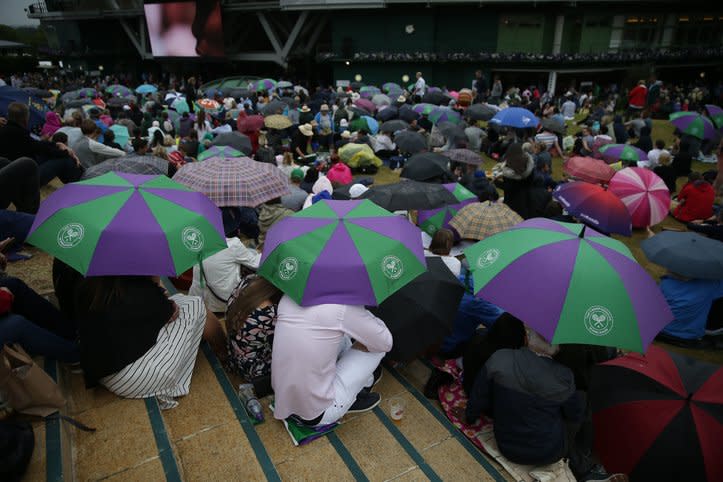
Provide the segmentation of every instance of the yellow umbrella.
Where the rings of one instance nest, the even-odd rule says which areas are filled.
[[[265,118],[264,121],[265,126],[272,129],[285,129],[292,126],[292,122],[287,116],[281,115],[275,114],[277,115],[271,115]]]

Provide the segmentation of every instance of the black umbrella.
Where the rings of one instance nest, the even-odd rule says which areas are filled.
[[[409,104],[404,104],[398,108],[398,118],[407,122],[411,122],[420,118],[420,114],[414,111],[412,106],[408,105]]]
[[[434,153],[427,152],[416,154],[410,157],[401,173],[401,177],[418,181],[435,182],[451,182],[453,178],[447,167],[449,160],[447,157]]]
[[[31,96],[42,98],[46,98],[53,97],[53,94],[47,90],[31,87],[23,88],[23,90],[27,92]]]
[[[465,289],[439,257],[426,257],[428,270],[396,292],[378,306],[370,309],[373,314],[383,320],[392,334],[394,343],[389,355],[391,359],[399,361],[410,361],[431,346],[438,343],[451,332],[454,319]]]
[[[411,154],[415,154],[427,150],[427,142],[425,137],[421,133],[410,131],[402,131],[395,136],[394,140],[400,152]]]
[[[250,97],[251,93],[248,89],[236,88],[231,88],[227,90],[227,95],[236,99],[245,98]],[[221,89],[224,90],[225,92],[225,89]]]
[[[463,148],[458,149],[452,149],[442,152],[441,154],[455,162],[459,162],[467,164],[480,165],[485,161],[480,154],[473,151],[469,149]]]
[[[89,179],[94,178],[112,171],[125,173],[153,175],[168,175],[168,169],[169,165],[168,161],[158,157],[150,155],[144,156],[125,156],[109,159],[93,166],[89,167],[83,174],[82,179]]]
[[[474,104],[469,106],[466,110],[464,115],[468,118],[473,121],[488,121],[493,118],[497,111],[493,108],[485,104]]]
[[[425,94],[422,98],[422,103],[427,103],[437,105],[447,105],[452,98],[441,92],[437,91],[432,91],[434,92],[429,92]]]
[[[409,125],[406,121],[398,120],[390,120],[383,123],[380,128],[381,132],[392,133],[403,130],[408,129]]]
[[[286,97],[280,97],[279,100],[290,107],[295,105],[296,104],[296,100],[292,97],[284,96]]]
[[[228,146],[243,152],[246,155],[250,155],[253,149],[252,148],[251,140],[246,136],[237,132],[232,132],[228,133],[223,133],[216,136],[212,143],[215,146]]]
[[[564,120],[559,118],[544,118],[541,123],[543,128],[555,133],[561,134],[565,134],[566,130],[566,126]]]
[[[92,104],[92,101],[89,99],[75,99],[73,100],[63,101],[63,105],[68,108],[76,108]]]
[[[349,111],[353,112],[356,117],[367,116],[372,116],[373,114],[366,110],[362,108],[355,106],[351,106],[347,108]]]
[[[376,117],[379,121],[384,122],[398,118],[398,110],[395,106],[391,106],[386,108],[379,111],[376,115]]]
[[[124,106],[125,105],[129,105],[135,100],[131,98],[117,97],[113,97],[109,99],[108,99],[107,103],[109,106],[120,107]]]
[[[351,82],[350,85],[351,89],[357,91],[366,84],[363,83],[361,82]]]
[[[446,139],[450,140],[454,143],[461,141],[467,141],[467,137],[462,126],[455,124],[451,122],[445,121],[437,125],[437,127],[442,134]]]
[[[692,232],[685,232],[663,231],[648,239],[644,240],[641,244],[641,248],[649,260],[666,268],[673,272],[686,277],[701,279],[723,279],[723,243]]]
[[[360,197],[364,199],[369,199],[381,207],[390,211],[424,209],[433,209],[444,206],[459,203],[456,197],[442,185],[415,181],[403,181],[394,184],[378,185],[373,186]]]
[[[281,113],[288,107],[285,103],[279,100],[274,99],[261,109],[261,115],[267,116]]]

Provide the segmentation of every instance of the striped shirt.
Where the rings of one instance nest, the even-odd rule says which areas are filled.
[[[535,136],[535,141],[540,143],[544,143],[548,149],[554,146],[555,142],[557,142],[557,136],[553,133],[543,131]]]

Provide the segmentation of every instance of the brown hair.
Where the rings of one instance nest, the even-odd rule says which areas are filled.
[[[430,244],[429,251],[437,255],[441,255],[445,256],[449,254],[454,243],[454,235],[449,229],[441,228],[435,232],[435,233]]]
[[[29,109],[27,105],[19,102],[13,102],[9,104],[7,111],[7,116],[8,120],[19,124],[24,127],[27,127],[29,116]]]
[[[91,135],[95,133],[99,129],[95,122],[89,119],[87,119],[82,122],[81,126],[81,132],[85,135]]]
[[[262,277],[257,277],[241,290],[236,299],[232,302],[227,311],[226,317],[228,331],[238,331],[246,320],[253,310],[266,301],[269,301],[274,304],[278,304],[283,294],[277,287]]]

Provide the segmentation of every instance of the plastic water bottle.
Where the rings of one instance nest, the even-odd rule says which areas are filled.
[[[258,421],[263,423],[264,419],[263,409],[255,394],[253,385],[249,383],[239,385],[239,392],[238,390],[239,397],[244,404],[248,414]]]

